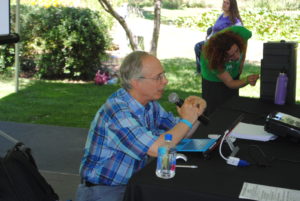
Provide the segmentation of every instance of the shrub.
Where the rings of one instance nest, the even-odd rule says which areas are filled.
[[[14,63],[14,46],[15,45],[11,44],[0,45],[0,74],[2,74],[7,73],[8,69],[7,70],[7,66],[12,66]]]
[[[171,0],[167,1],[162,1],[162,7],[168,9],[180,9],[183,4],[183,1],[181,0]]]
[[[41,7],[21,6],[21,13],[20,17],[21,31],[20,35],[21,39],[21,69],[36,68],[40,78],[49,79],[74,79],[89,80],[93,79],[95,73],[101,66],[101,60],[105,55],[105,49],[107,49],[111,40],[108,35],[108,28],[103,19],[95,12],[88,9],[65,7],[51,7],[47,8]],[[25,66],[26,64],[31,66]],[[13,7],[11,10],[14,11]]]
[[[283,12],[276,12],[266,9],[257,9],[255,10],[242,12],[242,16],[241,16],[244,20],[244,24],[247,28],[251,30],[256,37],[261,40],[278,40],[295,41],[300,42],[300,34],[299,30],[300,22],[300,15],[292,15],[290,16]]]
[[[293,41],[300,42],[300,34],[299,30],[300,24],[300,14],[288,15],[284,12],[277,12],[266,9],[254,9],[250,11],[241,11],[241,16],[244,22],[244,26],[251,30],[255,38],[262,40],[280,40]],[[213,25],[220,14],[220,11],[216,10],[211,10],[206,12],[203,12],[196,16],[192,16],[178,17],[174,19],[166,19],[169,23],[171,22],[177,26],[182,27],[197,28],[202,31],[205,32],[207,28]]]

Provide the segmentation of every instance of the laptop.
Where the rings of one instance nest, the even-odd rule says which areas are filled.
[[[203,139],[184,139],[179,142],[176,147],[177,152],[202,152],[204,156],[207,156],[212,152],[219,146],[224,135],[228,136],[237,125],[243,119],[244,115],[242,113],[229,127],[224,133],[224,134],[219,137],[220,138],[214,139],[205,138]]]

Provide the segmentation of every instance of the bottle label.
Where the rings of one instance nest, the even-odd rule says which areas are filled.
[[[171,165],[170,169],[172,170],[170,171],[175,171],[176,167],[176,152],[172,153],[170,153],[169,156],[170,161],[169,162]]]

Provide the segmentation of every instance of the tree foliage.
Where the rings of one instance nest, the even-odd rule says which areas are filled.
[[[244,26],[251,30],[254,37],[260,40],[278,40],[295,41],[300,42],[300,34],[299,30],[300,24],[300,14],[288,15],[284,12],[277,12],[266,9],[265,8],[261,9],[257,8],[249,11],[245,10],[241,11],[240,13],[244,23]],[[220,14],[220,10],[212,10],[205,12],[203,12],[196,16],[177,16],[174,18],[168,18],[164,20],[175,25],[181,27],[196,28],[204,32],[205,32],[207,28],[213,25]]]
[[[87,9],[67,7],[43,7],[21,6],[20,19],[21,29],[21,68],[23,71],[28,69],[37,71],[37,75],[41,78],[48,79],[72,79],[89,80],[93,79],[95,73],[101,66],[101,60],[105,55],[105,51],[108,47],[111,40],[108,34],[108,28],[103,19],[97,13]],[[13,17],[12,22],[15,22]]]

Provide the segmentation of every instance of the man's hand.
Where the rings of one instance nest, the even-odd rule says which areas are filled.
[[[190,102],[192,105],[197,107],[198,108],[199,116],[205,111],[207,105],[205,100],[197,96],[190,96],[186,99],[185,100],[185,101]]]
[[[206,101],[203,99],[199,97],[195,96],[188,96],[190,97],[186,98],[181,108],[177,107],[177,110],[181,118],[186,119],[192,123],[194,123],[198,118],[204,111],[206,107]]]

